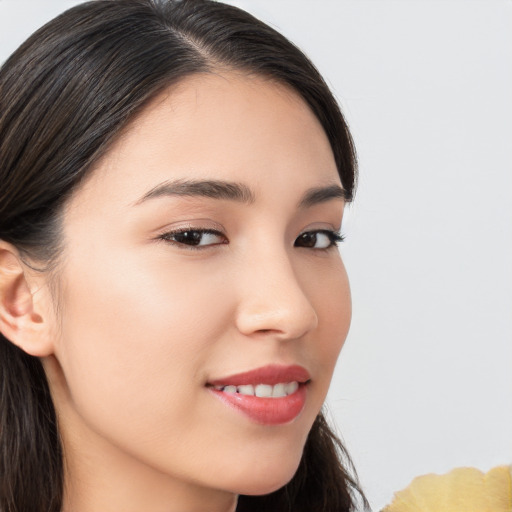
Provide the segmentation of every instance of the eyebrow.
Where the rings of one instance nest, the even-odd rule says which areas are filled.
[[[255,195],[247,185],[241,183],[218,180],[177,180],[173,181],[166,181],[156,186],[150,190],[134,204],[137,205],[154,198],[169,196],[178,196],[203,197],[222,200],[228,200],[248,204],[255,202]],[[333,199],[339,199],[348,200],[347,192],[340,185],[335,184],[321,187],[317,187],[307,190],[299,202],[298,207],[303,209],[327,202]]]
[[[345,201],[349,200],[347,192],[340,186],[336,184],[328,185],[328,186],[313,188],[307,191],[299,203],[299,208],[307,208],[336,199],[341,199]]]
[[[245,185],[240,183],[216,180],[177,180],[163,182],[149,191],[139,200],[134,204],[138,205],[150,199],[165,196],[194,196],[235,201],[249,204],[255,201],[254,193]]]

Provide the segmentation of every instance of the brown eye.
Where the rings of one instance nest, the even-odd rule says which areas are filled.
[[[310,247],[310,248],[315,246],[317,237],[315,232],[308,232],[300,235],[295,242],[295,246],[306,247]]]
[[[173,240],[179,243],[196,246],[200,245],[202,241],[203,237],[203,233],[196,231],[182,231],[184,232],[177,233],[172,236]]]
[[[189,229],[166,233],[160,237],[162,239],[178,245],[183,245],[193,247],[204,247],[228,243],[227,239],[222,233],[212,230]]]
[[[295,240],[294,246],[299,247],[318,249],[327,249],[334,246],[339,242],[343,241],[343,237],[337,232],[326,230],[320,230],[316,231],[311,231],[303,233]]]

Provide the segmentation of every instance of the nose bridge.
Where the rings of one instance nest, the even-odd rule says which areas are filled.
[[[237,320],[239,330],[247,335],[254,333],[270,333],[283,339],[292,339],[301,337],[307,332],[315,328],[318,322],[317,313],[306,292],[301,285],[293,265],[292,256],[284,247],[278,248],[266,246],[260,250],[251,252],[244,263],[244,274],[245,278],[240,281],[241,286]]]

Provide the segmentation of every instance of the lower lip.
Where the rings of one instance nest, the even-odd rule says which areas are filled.
[[[224,403],[244,414],[255,422],[264,425],[280,425],[288,423],[298,417],[304,407],[306,398],[306,384],[300,384],[296,392],[290,395],[278,398],[264,398],[236,393],[227,393],[211,388],[208,389]]]

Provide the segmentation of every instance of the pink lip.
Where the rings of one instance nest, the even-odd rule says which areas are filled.
[[[298,416],[304,408],[307,394],[307,384],[310,378],[309,373],[302,367],[296,365],[290,366],[269,365],[265,367],[215,380],[208,384],[208,389],[225,404],[245,415],[254,422],[264,425],[281,425],[290,422]],[[299,382],[299,387],[296,392],[284,397],[274,398],[264,398],[236,393],[226,393],[212,386],[230,386],[265,384],[274,385],[280,383],[288,383],[294,381]]]
[[[222,378],[209,382],[210,385],[217,386],[259,384],[263,384],[276,385],[274,384],[296,381],[300,383],[304,383],[311,379],[307,369],[297,365],[286,366],[278,365],[269,365],[264,367],[259,368],[246,372],[237,374]]]

